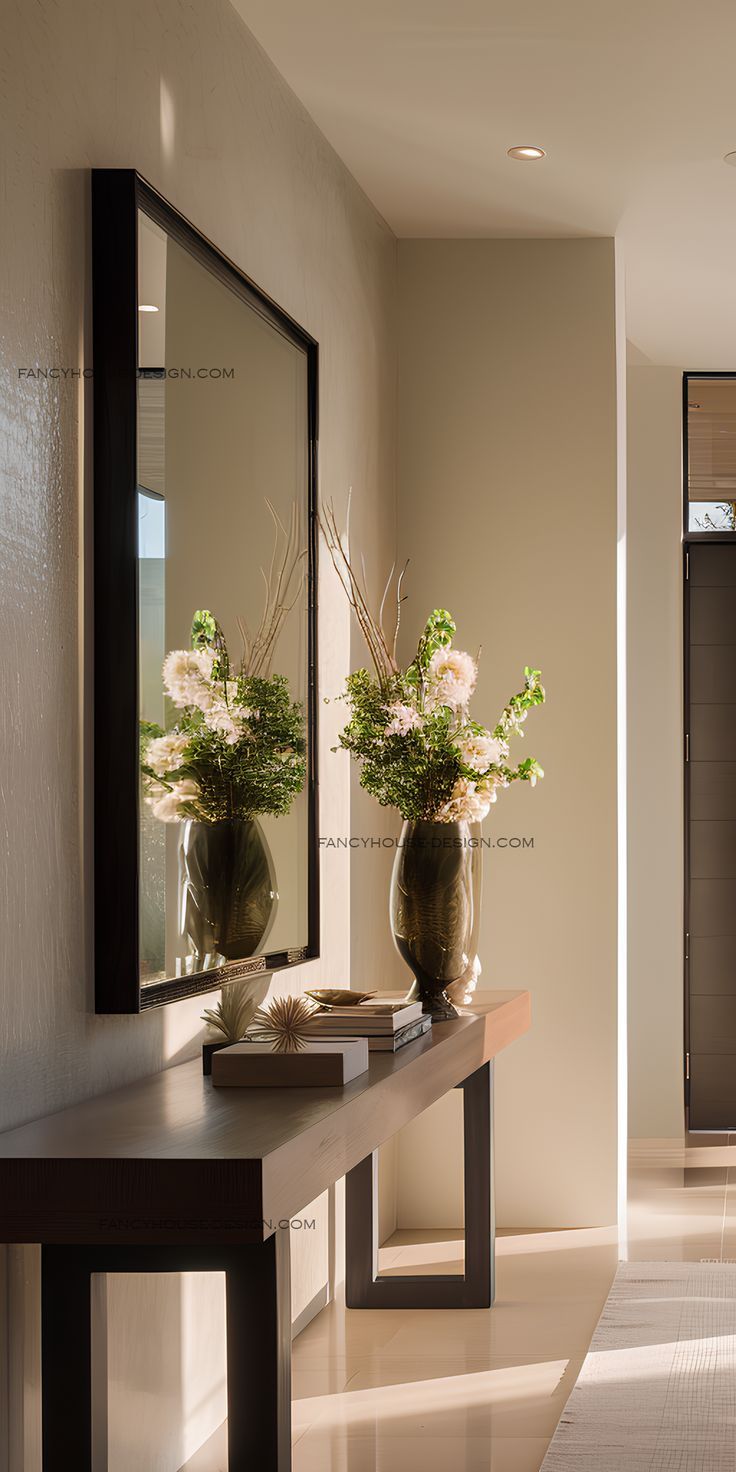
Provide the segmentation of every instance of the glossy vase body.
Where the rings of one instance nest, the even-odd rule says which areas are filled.
[[[209,969],[223,960],[235,960],[250,957],[261,950],[274,922],[278,898],[272,857],[260,825],[256,819],[229,819],[210,824],[187,820],[183,826],[179,850],[179,877],[181,932],[197,970]]]
[[[422,1000],[423,1010],[432,1014],[437,1021],[458,1015],[447,991],[451,987],[461,993],[474,976],[481,900],[482,856],[479,827],[468,823],[440,823],[417,821],[404,823],[392,874],[390,910],[394,944],[416,978],[406,1000]]]

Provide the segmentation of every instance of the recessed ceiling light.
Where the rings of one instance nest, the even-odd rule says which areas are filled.
[[[507,151],[507,155],[511,158],[516,160],[525,161],[537,160],[546,156],[545,150],[537,146],[525,145],[512,146]]]
[[[723,161],[727,164],[736,167],[736,151],[732,151],[727,153],[724,157]]]
[[[156,313],[160,310],[156,305],[148,304],[140,304],[138,308],[139,312],[150,313]]]

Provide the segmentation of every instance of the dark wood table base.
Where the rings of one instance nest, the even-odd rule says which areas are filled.
[[[492,1151],[493,1131],[493,1064],[491,1060],[456,1086],[464,1091],[464,1177],[465,1275],[380,1276],[378,1270],[378,1201],[377,1178],[378,1153],[374,1151],[346,1174],[346,1305],[353,1309],[386,1309],[489,1308],[495,1296],[495,1230]]]
[[[113,1273],[224,1272],[226,1281],[227,1344],[228,1472],[287,1472],[291,1465],[291,1324],[289,1230],[278,1230],[262,1243],[230,1247],[53,1245],[42,1247],[42,1472],[92,1472],[92,1376],[91,1275]]]
[[[228,1472],[252,1472],[253,1467],[285,1472],[291,1467],[291,1334],[289,1229],[279,1229],[263,1242],[232,1246],[46,1245],[42,1247],[42,1380],[43,1472],[91,1472],[93,1441],[91,1275],[108,1273],[223,1272],[226,1280],[228,1439]],[[380,1276],[378,1272],[378,1232],[377,1151],[366,1157],[346,1175],[346,1304],[356,1309],[479,1309],[491,1307],[494,1298],[493,1117],[493,1062],[487,1062],[457,1086],[464,1094],[465,1275]]]
[[[42,1380],[43,1472],[85,1472],[105,1464],[106,1426],[101,1410],[105,1391],[106,1348],[92,1343],[92,1304],[101,1298],[97,1274],[220,1271],[226,1278],[229,1472],[286,1472],[291,1464],[289,1222],[341,1177],[346,1177],[346,1304],[354,1308],[488,1309],[494,1294],[494,1237],[492,1171],[493,1059],[530,1027],[530,1000],[527,991],[478,994],[473,1011],[441,1024],[397,1054],[372,1053],[368,1071],[341,1089],[214,1089],[195,1059],[0,1135],[0,1242],[42,1244]],[[382,1277],[378,1272],[376,1153],[382,1144],[456,1086],[464,1097],[465,1275]]]

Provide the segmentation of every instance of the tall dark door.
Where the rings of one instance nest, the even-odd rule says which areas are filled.
[[[736,1129],[736,543],[700,543],[689,546],[686,591],[686,818],[688,829],[686,848],[687,1007],[688,1017],[690,1129]]]

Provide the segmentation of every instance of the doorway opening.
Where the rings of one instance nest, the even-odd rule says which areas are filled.
[[[685,925],[685,1096],[688,1129],[721,1131],[736,1128],[736,374],[685,374],[684,379],[684,685]]]

